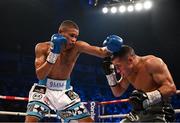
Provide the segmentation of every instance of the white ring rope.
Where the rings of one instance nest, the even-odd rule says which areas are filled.
[[[101,119],[112,118],[123,118],[127,116],[129,114],[114,114],[112,115],[101,115],[97,117]],[[4,111],[0,111],[0,115],[7,115],[22,116],[26,116],[27,114],[23,112],[16,112]],[[55,114],[46,114],[45,117],[49,117],[50,119],[50,117],[55,118],[59,117]],[[180,113],[180,109],[176,109],[174,110],[176,114],[179,113]]]
[[[0,111],[0,115],[9,115],[22,116],[26,116],[27,114],[23,112],[16,112],[4,111]],[[45,117],[51,117],[56,118],[58,116],[55,114],[46,114]]]

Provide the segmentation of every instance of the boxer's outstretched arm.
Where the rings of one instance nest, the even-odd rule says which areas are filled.
[[[103,58],[106,57],[110,56],[112,54],[105,49],[106,48],[94,46],[90,45],[87,43],[83,41],[79,41],[77,42],[76,43],[77,48],[80,53],[86,53],[90,55],[92,55]]]
[[[164,98],[166,98],[176,93],[176,87],[174,83],[173,79],[168,69],[166,64],[164,63],[162,59],[158,58],[154,58],[150,60],[149,60],[147,64],[147,68],[151,74],[155,82],[157,82],[157,85],[158,83],[160,87],[158,89],[163,97]]]
[[[36,45],[35,49],[35,53],[36,57],[35,60],[35,64],[36,74],[38,79],[41,80],[45,79],[51,70],[53,66],[53,64],[48,63],[46,60],[47,54],[46,56],[48,49],[47,45],[40,43]]]
[[[112,90],[114,96],[116,97],[120,97],[122,94],[123,96],[123,94],[127,89],[129,85],[129,82],[125,79],[121,78],[123,79],[120,79],[117,85],[113,86],[111,86],[111,90]]]

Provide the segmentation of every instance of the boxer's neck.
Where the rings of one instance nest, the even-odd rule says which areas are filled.
[[[135,55],[134,57],[133,64],[133,73],[137,73],[139,69],[139,66],[142,60],[143,59],[139,56]]]

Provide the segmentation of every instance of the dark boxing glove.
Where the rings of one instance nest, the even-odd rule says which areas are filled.
[[[144,110],[148,107],[152,105],[156,104],[162,100],[162,97],[160,91],[157,90],[150,92],[145,93],[145,92],[138,90],[134,90],[129,98],[129,101],[135,111],[140,111]]]
[[[115,68],[111,61],[111,58],[110,57],[106,57],[103,61],[103,66],[104,72],[106,75],[107,80],[109,85],[112,87],[112,86],[116,86],[118,82],[116,77]]]

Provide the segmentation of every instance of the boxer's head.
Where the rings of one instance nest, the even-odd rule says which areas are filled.
[[[67,43],[66,48],[68,49],[72,47],[73,45],[74,47],[74,44],[77,40],[77,38],[79,34],[79,29],[78,25],[74,22],[70,20],[66,20],[62,22],[59,28],[58,33],[62,35],[67,39]]]
[[[129,46],[125,45],[123,45],[120,51],[113,54],[112,61],[113,64],[115,65],[117,72],[126,77],[132,72],[134,66],[134,62],[135,56],[136,56],[133,48]]]

